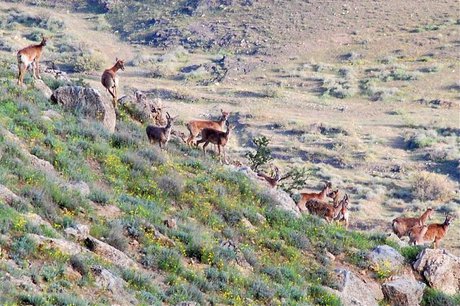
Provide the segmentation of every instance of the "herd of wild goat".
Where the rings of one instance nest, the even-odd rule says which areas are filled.
[[[343,222],[347,228],[349,224],[349,197],[346,193],[340,200],[339,190],[332,190],[331,182],[326,182],[324,188],[318,193],[300,193],[300,199],[296,206],[300,212],[307,211],[324,219],[328,222],[336,221]],[[434,243],[434,248],[438,247],[440,242],[446,234],[453,219],[453,215],[446,215],[445,220],[442,224],[425,224],[434,212],[433,208],[428,208],[419,218],[398,217],[392,221],[393,232],[400,238],[407,235],[411,244],[417,245],[425,243]],[[229,125],[228,120],[230,113],[221,110],[221,117],[218,121],[206,120],[191,120],[186,125],[189,135],[185,142],[190,146],[204,143],[203,148],[204,155],[209,143],[216,144],[220,160],[223,152],[224,160],[227,164],[225,149],[231,131],[234,127]],[[42,37],[40,44],[31,45],[18,51],[17,56],[19,72],[18,77],[18,85],[23,84],[25,73],[30,66],[34,77],[40,79],[39,70],[39,61],[44,47],[47,43],[48,37]],[[166,126],[148,125],[146,129],[147,137],[151,143],[158,143],[161,149],[166,148],[171,136],[172,124],[177,117],[172,117],[166,112]],[[113,107],[117,108],[119,82],[116,74],[119,69],[124,70],[124,61],[117,58],[114,66],[104,71],[101,78],[101,82],[113,99]],[[273,189],[282,178],[279,169],[275,167],[274,176],[270,176],[263,173],[258,173],[258,177],[264,178]],[[332,198],[332,205],[327,201],[326,197]],[[197,141],[197,135],[201,135],[201,139]],[[226,130],[222,131],[226,125]]]

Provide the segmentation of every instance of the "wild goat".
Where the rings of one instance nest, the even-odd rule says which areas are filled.
[[[48,38],[43,35],[40,44],[35,45],[31,45],[22,49],[17,52],[18,70],[18,85],[23,84],[25,73],[28,67],[32,64],[32,69],[33,77],[41,80],[39,63],[40,59],[43,49],[43,47],[47,45]]]
[[[224,124],[226,123],[228,118],[230,114],[229,112],[226,112],[221,109],[221,114],[222,114],[219,120],[215,121],[207,120],[192,120],[186,124],[186,126],[190,134],[186,141],[187,145],[191,145],[195,140],[195,139],[200,133],[205,128],[223,131]]]
[[[278,167],[274,166],[273,165],[274,172],[274,176],[272,177],[260,172],[257,173],[258,176],[264,178],[272,188],[275,188],[280,180],[281,180],[281,174]]]
[[[409,235],[409,231],[415,226],[421,226],[425,225],[428,218],[430,218],[434,211],[430,206],[419,218],[401,217],[395,218],[392,222],[392,228],[394,233],[400,238],[404,236],[408,236]]]
[[[167,145],[170,139],[171,134],[172,124],[177,117],[171,117],[167,112],[166,115],[167,122],[166,126],[158,126],[148,125],[146,129],[146,133],[151,144],[152,143],[158,142],[161,149],[166,148]]]
[[[347,201],[343,203],[347,205],[342,205],[340,210],[336,217],[333,219],[340,222],[344,221],[346,229],[347,227],[348,229],[349,221],[349,215],[348,206],[349,202]],[[339,206],[339,190],[334,190],[336,191],[331,191],[327,196],[333,199],[333,205],[335,208]]]
[[[324,201],[316,199],[311,199],[307,201],[305,205],[311,214],[314,214],[326,219],[327,222],[332,222],[337,216],[343,207],[347,207],[349,202],[349,198],[346,193],[342,200],[335,206],[331,205]]]
[[[301,197],[297,205],[298,208],[300,212],[304,211],[306,209],[305,206],[306,202],[311,199],[316,199],[321,201],[325,201],[326,196],[330,191],[332,187],[331,183],[330,182],[326,182],[325,186],[320,193],[300,193]]]
[[[117,107],[118,91],[118,78],[116,75],[117,71],[121,69],[121,71],[125,69],[123,60],[116,58],[116,62],[114,66],[104,71],[101,77],[101,82],[104,87],[105,87],[112,97],[113,104],[116,110]]]
[[[230,133],[234,128],[234,126],[229,126],[229,122],[226,123],[227,129],[225,132],[210,128],[204,128],[201,132],[202,138],[197,142],[197,146],[204,141],[203,150],[205,156],[206,154],[206,148],[209,143],[212,143],[218,146],[218,155],[221,162],[221,150],[223,153],[225,163],[228,163],[226,156],[225,147],[228,141]]]
[[[415,245],[419,245],[421,244],[434,242],[434,248],[437,248],[439,246],[439,242],[443,239],[446,234],[451,223],[454,218],[454,216],[447,214],[444,223],[440,224],[421,225],[413,227],[410,231],[409,234],[410,239],[409,243],[413,243]]]

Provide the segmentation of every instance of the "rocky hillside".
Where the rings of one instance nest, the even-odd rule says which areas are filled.
[[[455,42],[422,61],[399,53],[387,61],[411,61],[410,71],[384,64],[368,72],[373,62],[359,53],[328,49],[328,53],[346,56],[331,64],[307,62],[298,53],[299,40],[339,29],[351,21],[341,16],[354,12],[359,17],[363,8],[336,4],[327,5],[297,1],[233,1],[77,1],[51,1],[22,1],[18,6],[1,2],[0,73],[0,305],[416,305],[458,305],[460,301],[460,262],[458,255],[458,224],[454,223],[440,250],[409,246],[387,232],[392,215],[386,210],[406,214],[432,204],[439,220],[441,213],[459,211],[455,200],[458,128],[450,121],[458,107],[458,90],[451,87],[439,101],[429,100],[412,104],[403,99],[415,91],[406,81],[422,86],[442,72],[447,83],[454,87],[450,61],[455,57]],[[271,136],[274,161],[287,169],[295,165],[307,166],[312,190],[325,178],[351,195],[351,229],[297,211],[294,200],[299,190],[273,190],[245,165],[249,141],[260,133]],[[179,137],[174,137],[165,152],[148,143],[145,133],[152,105],[163,105],[172,115],[180,114],[173,131],[180,136],[186,120],[226,107],[232,110],[231,122],[238,128],[228,145],[233,165],[221,165],[214,156],[203,157],[201,150],[188,148]],[[15,50],[38,39],[42,33],[54,36],[52,44],[45,49],[43,81],[33,80],[28,72],[25,87],[16,86]],[[100,72],[121,54],[127,61],[127,70],[120,73],[123,97],[116,112],[99,84]],[[399,115],[412,133],[403,139],[385,133],[401,129],[394,117]],[[445,19],[438,30],[449,34],[458,27],[458,21]],[[328,26],[306,28],[312,16],[324,21],[337,16]],[[429,130],[419,125],[435,111],[437,120]],[[432,44],[442,44],[453,35],[439,34]],[[375,9],[377,19],[395,9],[390,5],[382,11]],[[436,15],[450,3],[446,2],[426,14]],[[418,189],[409,174],[420,172]],[[147,99],[139,99],[135,89],[144,90]],[[401,91],[389,93],[387,86],[399,86]],[[361,133],[376,125],[380,126],[361,138]],[[307,35],[293,42],[291,33]],[[405,25],[411,30],[417,28],[413,19]],[[297,110],[312,107],[308,117]],[[362,128],[345,123],[351,120],[366,126]],[[423,159],[427,154],[433,157],[428,164]],[[416,69],[432,68],[436,71],[422,72]],[[306,50],[328,45],[319,39],[319,45]],[[313,113],[319,121],[309,124]],[[360,24],[355,35],[367,28]],[[417,22],[429,22],[424,14]],[[376,48],[362,41],[363,48]],[[281,111],[267,110],[266,104]],[[389,14],[389,24],[397,17]],[[283,22],[271,24],[274,17]],[[412,9],[410,1],[403,9]]]

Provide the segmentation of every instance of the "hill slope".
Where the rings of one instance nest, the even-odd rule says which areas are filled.
[[[429,205],[436,206],[439,221],[444,211],[458,212],[458,109],[458,23],[453,2],[447,1],[433,7],[429,1],[409,1],[378,4],[360,1],[321,4],[299,1],[132,1],[96,10],[85,1],[43,1],[44,7],[0,2],[2,22],[0,87],[2,92],[0,107],[0,189],[3,199],[0,205],[0,304],[51,304],[175,304],[183,300],[220,304],[339,304],[338,299],[320,286],[336,287],[335,267],[366,272],[374,282],[377,274],[364,258],[370,249],[380,244],[389,244],[410,256],[419,249],[401,248],[383,234],[396,214],[413,214]],[[232,111],[237,130],[229,145],[233,160],[242,159],[254,136],[268,135],[276,162],[285,172],[293,165],[307,167],[311,173],[305,187],[316,189],[325,178],[351,195],[352,222],[350,232],[337,225],[326,225],[311,216],[296,217],[280,208],[263,184],[255,183],[233,168],[223,166],[176,141],[165,154],[148,145],[142,125],[121,109],[115,135],[108,134],[98,123],[81,119],[46,100],[27,78],[27,90],[14,86],[14,51],[35,40],[42,33],[54,35],[52,44],[46,48],[44,59],[69,73],[73,84],[88,84],[101,90],[100,72],[118,56],[127,59],[127,70],[120,73],[123,94],[143,89],[151,98],[161,98],[171,114],[179,114],[178,129],[184,131],[183,121],[217,112],[222,107]],[[459,225],[456,221],[443,243],[451,252],[459,253]],[[45,80],[53,89],[64,84],[48,75]],[[164,219],[176,219],[178,228],[167,228]]]

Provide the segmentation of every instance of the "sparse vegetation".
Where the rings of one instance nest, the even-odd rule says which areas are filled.
[[[414,197],[422,201],[446,201],[452,198],[453,192],[455,189],[452,183],[444,176],[439,174],[422,171],[414,174],[413,179],[412,192]]]

